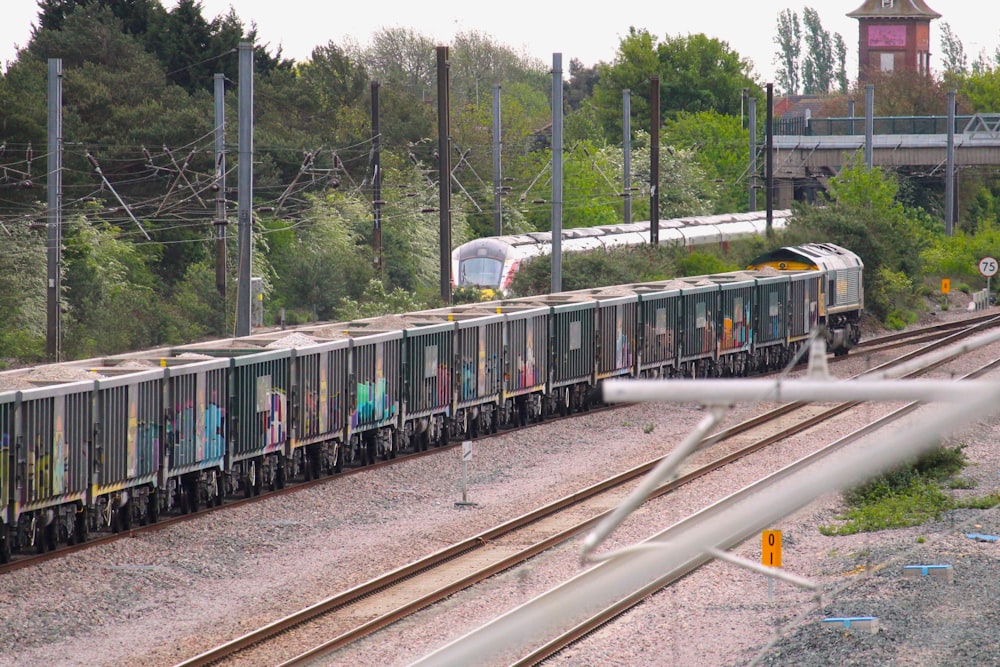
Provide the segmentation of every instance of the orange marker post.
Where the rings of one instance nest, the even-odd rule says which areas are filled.
[[[762,532],[762,552],[761,561],[764,566],[777,567],[781,567],[782,557],[781,543],[782,537],[781,531],[775,530],[766,530]],[[774,577],[768,577],[768,601],[774,600]]]
[[[766,566],[781,567],[782,550],[781,546],[782,532],[777,530],[762,531],[762,564]]]

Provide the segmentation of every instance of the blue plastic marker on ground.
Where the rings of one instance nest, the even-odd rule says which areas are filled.
[[[983,542],[992,542],[994,543],[1000,541],[1000,537],[992,535],[987,535],[975,533],[966,534],[966,538],[972,539]]]
[[[823,619],[823,623],[841,623],[847,629],[851,628],[852,623],[869,622],[877,620],[876,617],[833,617]]]
[[[904,570],[911,571],[915,571],[919,570],[923,576],[927,576],[930,571],[948,569],[952,567],[951,565],[943,564],[937,565],[910,565],[904,566]]]

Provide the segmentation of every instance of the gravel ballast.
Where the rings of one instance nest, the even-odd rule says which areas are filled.
[[[48,664],[69,665],[170,665],[228,639],[624,469],[667,454],[705,415],[694,406],[640,405],[549,424],[477,443],[469,470],[469,499],[478,506],[461,509],[461,470],[458,451],[403,462],[376,474],[346,475],[301,492],[226,511],[7,574],[0,581],[0,665]],[[1000,665],[996,634],[1000,545],[965,538],[965,533],[1000,534],[998,510],[961,510],[921,527],[842,537],[823,537],[818,526],[834,524],[843,507],[838,494],[820,499],[782,522],[784,569],[823,584],[822,608],[811,595],[780,582],[770,588],[763,575],[715,561],[551,661],[560,665],[797,665]],[[579,572],[576,540],[417,615],[333,658],[331,665],[405,665]],[[843,435],[889,408],[872,405],[833,433],[803,435],[644,506],[611,538],[608,549],[631,544],[798,458],[821,442]],[[989,418],[956,436],[972,465],[961,474],[978,485],[955,493],[983,496],[1000,488],[999,420]],[[880,620],[877,634],[832,628],[819,622],[826,616],[875,616]],[[903,564],[952,563],[955,581],[903,577]],[[969,355],[936,376],[965,373],[999,352],[996,348]],[[839,375],[851,375],[875,363],[859,356],[832,368]],[[734,552],[748,559],[760,559],[760,543],[750,540]],[[761,409],[739,405],[727,421],[729,425]]]

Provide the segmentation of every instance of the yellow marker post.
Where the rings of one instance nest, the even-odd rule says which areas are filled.
[[[762,564],[766,566],[781,567],[782,550],[781,546],[782,532],[777,530],[762,531]]]

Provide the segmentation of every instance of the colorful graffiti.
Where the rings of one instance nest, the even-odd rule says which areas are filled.
[[[357,399],[357,406],[351,418],[351,427],[355,428],[362,423],[381,422],[396,415],[397,411],[397,403],[393,401],[387,389],[387,383],[384,376],[383,351],[379,346],[375,353],[374,380],[356,383]]]
[[[380,378],[372,382],[357,383],[357,408],[352,417],[351,423],[352,427],[356,427],[361,423],[379,422],[396,415],[396,404],[392,402],[388,393],[385,378]]]
[[[525,356],[518,355],[517,361],[519,381],[517,386],[520,388],[530,387],[536,384],[537,380],[536,360],[534,350],[533,329],[529,324],[526,330],[525,349]]]
[[[632,351],[630,341],[628,335],[623,330],[624,311],[622,306],[618,306],[615,313],[616,321],[615,350],[615,357],[616,369],[629,368],[632,364]]]
[[[262,415],[262,437],[265,452],[270,452],[279,448],[284,442],[287,435],[286,423],[287,419],[286,410],[287,404],[285,391],[273,388],[266,397],[267,408]]]
[[[204,407],[199,410],[195,408],[194,402],[189,400],[183,405],[176,405],[173,420],[168,423],[168,430],[172,430],[173,441],[175,446],[174,463],[178,465],[211,459],[224,457],[226,436],[226,422],[225,409],[216,403],[199,403]],[[140,426],[141,438],[159,438],[153,425]],[[155,452],[159,450],[158,442],[153,446],[147,441],[143,448]]]

